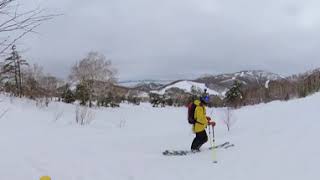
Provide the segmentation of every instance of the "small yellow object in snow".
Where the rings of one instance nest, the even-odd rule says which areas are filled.
[[[43,176],[39,179],[42,180],[50,180],[52,179],[48,176]]]

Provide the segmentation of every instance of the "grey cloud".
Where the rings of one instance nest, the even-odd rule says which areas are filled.
[[[62,11],[65,15],[45,24],[38,30],[41,34],[30,36],[22,43],[30,49],[26,54],[30,59],[44,65],[46,69],[52,73],[66,76],[71,64],[78,60],[91,50],[100,51],[110,58],[119,71],[120,79],[138,79],[155,78],[172,79],[208,73],[212,74],[250,69],[263,69],[286,75],[305,71],[314,67],[320,67],[318,48],[320,43],[320,14],[318,10],[320,6],[320,2],[309,0],[286,0],[282,1],[274,0],[157,0],[93,0],[89,1],[71,0],[46,0],[40,4],[57,11]]]

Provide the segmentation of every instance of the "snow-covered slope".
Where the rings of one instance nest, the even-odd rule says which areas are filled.
[[[218,92],[210,89],[208,89],[204,83],[199,83],[191,81],[184,80],[186,81],[178,81],[172,84],[166,86],[160,90],[158,91],[153,91],[153,92],[161,94],[163,94],[167,91],[166,90],[173,88],[178,88],[187,92],[191,93],[191,90],[193,86],[197,89],[204,91],[204,89],[207,89],[207,93],[209,93],[211,95],[221,95]]]
[[[51,175],[53,180],[104,180],[108,179],[123,180],[174,180],[181,179],[185,180],[204,179],[231,180],[268,180],[272,179],[291,180],[318,180],[319,176],[318,165],[320,161],[320,146],[317,142],[320,134],[320,123],[318,119],[320,100],[320,93],[307,98],[284,102],[276,102],[243,108],[234,112],[232,117],[235,121],[229,134],[223,124],[225,109],[208,109],[207,112],[217,121],[216,132],[216,144],[228,141],[234,143],[236,147],[225,150],[219,150],[215,153],[219,164],[212,164],[212,152],[205,152],[183,157],[165,157],[160,153],[166,149],[189,149],[193,136],[190,128],[185,118],[187,113],[185,108],[152,108],[148,103],[140,106],[123,105],[117,109],[93,109],[89,112],[93,118],[91,125],[81,126],[75,124],[75,106],[52,102],[48,108],[41,108],[35,107],[35,102],[0,96],[0,116],[6,111],[0,121],[0,143],[1,147],[0,160],[0,179],[7,180],[37,179],[42,175]],[[208,147],[209,143],[203,146]]]
[[[284,78],[284,77],[277,74],[265,71],[260,70],[256,70],[254,71],[243,71],[236,73],[235,73],[233,77],[235,78],[239,77],[250,78],[259,79],[259,78],[263,79],[272,80],[277,80],[283,78]]]
[[[242,80],[246,83],[248,81],[261,81],[274,80],[278,80],[283,78],[285,78],[277,74],[265,71],[259,70],[255,70],[253,71],[243,71],[235,73],[228,74],[224,74],[216,76],[218,78],[224,79],[227,80]]]
[[[218,75],[209,75],[203,76],[195,80],[197,82],[201,83],[205,83],[209,88],[218,92],[222,93],[226,91],[231,88],[236,80],[241,82],[244,86],[265,86],[268,81],[271,81],[283,79],[285,78],[281,76],[280,75],[269,72],[258,70],[254,70],[256,71],[243,71],[235,73],[224,74]]]

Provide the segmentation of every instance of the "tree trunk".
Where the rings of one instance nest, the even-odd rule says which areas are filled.
[[[19,96],[21,99],[22,95],[22,81],[21,72],[20,61],[18,58],[17,62],[18,72],[19,87]]]
[[[17,67],[17,63],[15,59],[14,61],[14,70],[15,82],[16,90],[15,94],[18,95],[19,93],[19,89],[18,76]]]

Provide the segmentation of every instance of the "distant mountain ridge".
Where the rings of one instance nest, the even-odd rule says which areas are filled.
[[[231,73],[216,75],[203,76],[193,81],[206,84],[207,87],[213,90],[220,92],[225,91],[231,88],[235,81],[240,81],[243,85],[248,86],[264,86],[268,81],[272,81],[284,79],[286,78],[277,74],[265,71],[259,70],[256,70],[252,71],[242,71],[234,73]]]
[[[273,73],[261,70],[245,71],[215,75],[206,75],[192,80],[182,79],[165,83],[165,81],[159,81],[153,80],[152,82],[142,81],[134,86],[128,88],[129,91],[144,92],[144,94],[154,93],[157,94],[176,98],[181,97],[186,98],[188,94],[192,94],[192,89],[201,90],[207,89],[209,94],[216,97],[215,106],[219,107],[223,106],[223,101],[226,93],[233,85],[236,81],[240,81],[242,85],[241,89],[243,93],[243,99],[235,106],[241,106],[257,104],[263,102],[268,102],[276,100],[288,100],[294,98],[302,98],[320,90],[320,68],[318,68],[307,72],[286,77]],[[161,83],[154,83],[156,82],[163,82]]]
[[[176,80],[158,80],[150,79],[146,79],[144,80],[125,80],[118,82],[119,85],[133,88],[144,85],[152,84],[155,85],[164,85],[172,82]]]
[[[175,81],[171,80],[149,80],[127,81],[123,81],[119,83],[122,86],[124,86],[138,90],[145,91],[145,92],[156,91],[163,94],[162,90],[163,91],[174,87],[188,91],[186,87],[187,85],[189,89],[189,85],[192,84],[202,89],[206,88],[211,90],[216,93],[212,94],[217,94],[224,95],[227,90],[231,88],[235,81],[241,81],[244,85],[248,86],[265,85],[268,81],[272,81],[281,79],[285,78],[277,74],[265,71],[259,70],[255,70],[253,71],[242,71],[234,73],[230,73],[215,75],[206,75],[192,80],[184,79],[180,79]],[[181,85],[182,82],[185,85]]]

